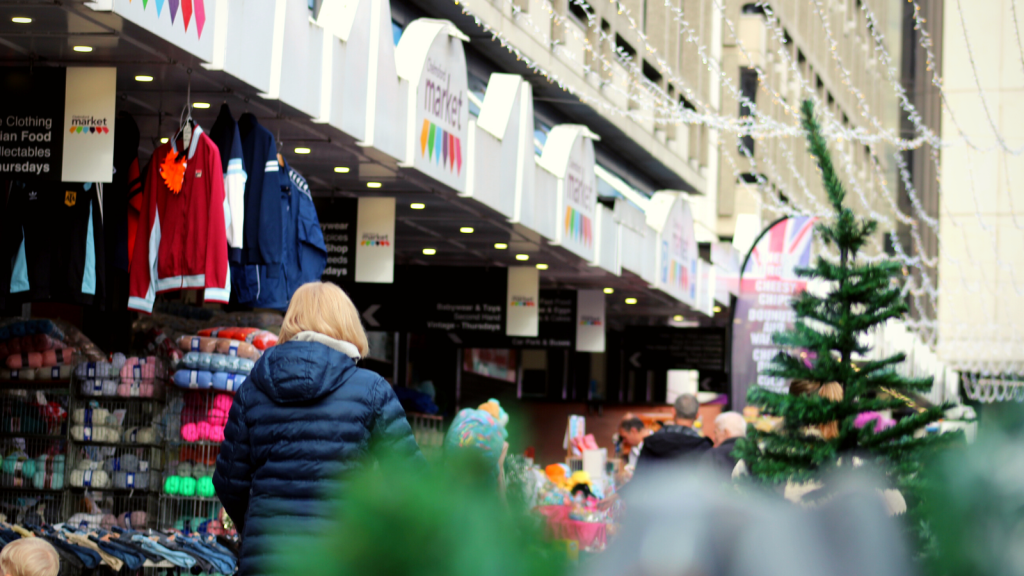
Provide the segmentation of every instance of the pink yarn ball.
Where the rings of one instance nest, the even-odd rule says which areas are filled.
[[[211,428],[209,440],[213,442],[217,442],[219,443],[224,441],[224,426],[212,426]]]
[[[198,440],[209,440],[212,428],[208,422],[200,422],[195,425],[197,430]]]
[[[214,397],[213,404],[213,408],[223,411],[225,414],[229,413],[233,402],[233,396],[229,394],[218,394]]]
[[[181,426],[181,438],[187,442],[195,442],[199,440],[199,432],[197,424],[193,423],[188,423]]]
[[[226,412],[217,408],[212,408],[208,414],[207,421],[213,426],[224,426],[227,422],[228,416]]]

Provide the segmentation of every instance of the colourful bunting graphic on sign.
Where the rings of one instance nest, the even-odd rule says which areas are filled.
[[[177,15],[180,4],[180,0],[168,0],[170,7],[170,13],[172,25],[174,23]],[[162,4],[164,0],[157,0]],[[159,15],[159,9],[158,12]]]
[[[153,0],[155,1],[158,17],[162,15],[162,11],[165,1],[166,0]],[[174,16],[172,13],[172,24],[173,22]],[[176,2],[178,0],[172,0],[172,2]]]
[[[424,120],[420,135],[421,155],[429,161],[442,166],[447,170],[461,174],[462,161],[461,142],[459,138],[434,124],[428,120]]]
[[[184,17],[184,27],[187,32],[191,20],[192,12],[192,0],[181,0],[182,5],[182,9]]]
[[[592,235],[591,219],[570,206],[566,207],[566,215],[564,225],[564,231],[566,236],[572,238],[588,247],[592,244],[593,240]]]
[[[204,0],[194,0],[193,5],[197,32],[197,36],[201,38],[201,37],[205,23],[205,9]]]
[[[431,128],[431,124],[428,120],[424,120],[423,126],[420,137],[421,149],[421,156],[427,155],[426,154],[427,145]]]

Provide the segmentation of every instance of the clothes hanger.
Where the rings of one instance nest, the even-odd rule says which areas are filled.
[[[188,149],[191,142],[192,134],[192,125],[195,124],[191,114],[192,106],[190,93],[191,77],[191,68],[187,68],[187,92],[185,105],[179,117],[179,128],[171,140],[174,143],[181,134],[183,142],[183,150],[179,155],[179,159]]]

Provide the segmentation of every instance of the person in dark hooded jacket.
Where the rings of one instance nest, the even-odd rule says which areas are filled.
[[[674,404],[674,423],[667,425],[644,440],[643,447],[637,461],[634,479],[647,473],[652,469],[668,463],[695,462],[712,447],[712,442],[698,433],[693,427],[699,411],[699,403],[696,397],[690,394],[684,394],[679,396]]]
[[[356,307],[340,288],[331,283],[311,282],[296,289],[283,322],[278,345],[267,350],[256,363],[245,385],[238,390],[231,410],[213,480],[219,498],[242,538],[238,575],[247,576],[272,572],[281,550],[329,527],[332,507],[324,504],[327,498],[343,497],[345,476],[365,465],[371,448],[422,461],[422,456],[400,403],[390,385],[376,373],[355,366],[369,349]]]

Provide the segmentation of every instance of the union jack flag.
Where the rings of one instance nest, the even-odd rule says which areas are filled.
[[[788,218],[775,224],[760,240],[752,250],[743,273],[743,279],[771,279],[798,280],[795,268],[810,265],[813,230],[818,218],[807,216]]]

